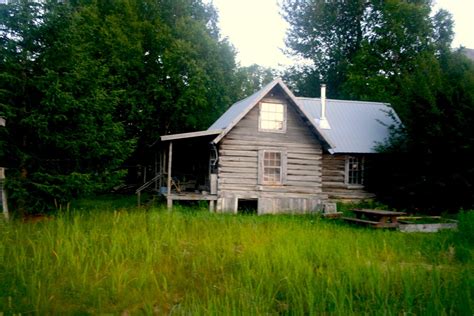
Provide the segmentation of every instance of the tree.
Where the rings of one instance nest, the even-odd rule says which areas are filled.
[[[380,196],[392,205],[405,208],[418,208],[429,211],[457,210],[461,207],[472,207],[474,176],[467,157],[472,156],[472,121],[474,106],[472,77],[474,73],[472,63],[458,53],[452,53],[450,47],[453,36],[451,15],[443,9],[430,16],[431,0],[405,1],[398,0],[378,1],[316,1],[288,0],[284,3],[285,16],[291,27],[286,41],[290,52],[310,60],[313,64],[289,70],[286,75],[300,94],[315,94],[315,85],[324,82],[328,83],[332,97],[390,102],[402,120],[404,126],[392,129],[394,133],[390,142],[382,151],[391,153],[383,158],[378,174],[383,175],[383,179],[372,179]],[[383,185],[377,185],[377,181],[383,181]],[[388,189],[381,193],[380,188]]]
[[[106,91],[107,68],[98,62],[85,58],[81,48],[70,45],[75,34],[70,31],[74,12],[66,6],[24,1],[1,6],[2,22],[2,50],[0,62],[1,75],[1,113],[10,120],[6,130],[6,143],[2,158],[9,170],[6,186],[17,209],[21,211],[45,211],[53,202],[59,207],[68,203],[72,198],[82,194],[103,190],[117,184],[123,172],[118,168],[133,149],[133,141],[126,139],[124,124],[114,120],[114,112],[117,106],[116,91]]]
[[[0,116],[5,116],[9,122],[5,135],[6,148],[1,154],[2,159],[9,168],[8,183],[11,199],[18,209],[29,211],[49,210],[54,200],[58,206],[67,204],[72,198],[106,190],[119,183],[124,171],[120,169],[125,161],[139,161],[144,164],[150,157],[150,146],[164,134],[206,128],[236,97],[234,78],[235,68],[234,51],[227,41],[220,39],[216,22],[217,16],[213,7],[194,0],[160,1],[147,0],[87,1],[56,1],[34,2],[24,0],[0,6],[1,21],[0,90]]]
[[[244,98],[254,93],[262,88],[266,84],[272,81],[277,75],[277,71],[273,69],[260,66],[256,64],[252,65],[238,68],[235,75],[236,79],[235,79],[237,86],[235,90],[239,92],[237,99],[239,100]]]
[[[380,192],[394,205],[438,212],[445,211],[456,211],[462,208],[471,209],[474,205],[472,198],[474,194],[474,172],[471,161],[474,151],[474,134],[472,128],[474,121],[474,63],[458,52],[445,52],[438,61],[433,55],[430,59],[425,57],[414,72],[405,74],[404,79],[405,87],[399,100],[403,100],[404,117],[402,130],[398,131],[401,137],[393,137],[384,151],[392,153],[389,164],[395,167],[391,169],[392,180],[389,192]]]
[[[311,61],[310,65],[295,69],[290,69],[289,79],[296,77],[300,73],[314,83],[325,82],[331,88],[328,92],[330,97],[385,101],[389,101],[398,88],[397,76],[416,67],[415,61],[421,52],[435,50],[434,41],[440,45],[449,45],[451,39],[449,31],[452,23],[448,14],[444,10],[433,18],[429,17],[431,0],[409,1],[392,0],[386,1],[370,1],[362,0],[346,2],[342,1],[321,1],[286,0],[283,5],[284,15],[290,26],[286,42],[289,52]],[[306,95],[314,94],[315,88],[306,86],[306,79],[294,83],[296,90]]]

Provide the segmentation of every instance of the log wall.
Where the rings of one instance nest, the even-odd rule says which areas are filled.
[[[349,185],[345,183],[345,164],[347,155],[339,154],[334,154],[324,153],[322,156],[322,189],[325,194],[327,194],[329,199],[349,202],[350,201],[356,201],[364,199],[369,199],[374,197],[374,194],[367,192],[363,185]]]
[[[262,132],[258,131],[259,105],[255,106],[221,141],[219,148],[218,183],[218,192],[217,211],[237,212],[238,199],[258,199],[258,214],[290,211],[301,212],[320,211],[322,202],[327,198],[322,189],[322,149],[321,145],[311,130],[303,121],[292,104],[283,99],[279,99],[279,102],[285,102],[287,109],[286,133],[272,132]],[[286,181],[281,185],[261,185],[258,181],[258,152],[264,149],[281,151],[286,154]],[[263,102],[276,100],[263,99]]]

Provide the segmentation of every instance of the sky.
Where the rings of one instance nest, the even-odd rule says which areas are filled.
[[[237,59],[242,66],[247,66],[255,63],[266,67],[281,68],[297,62],[283,54],[285,35],[288,25],[280,15],[279,0],[209,0],[213,2],[219,13],[219,24],[222,35],[228,38],[238,52]],[[435,0],[434,12],[443,7],[452,14],[455,22],[453,47],[463,46],[474,49],[474,0]]]

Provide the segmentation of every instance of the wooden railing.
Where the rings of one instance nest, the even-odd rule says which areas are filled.
[[[158,173],[157,175],[145,183],[137,189],[135,193],[137,194],[137,203],[139,207],[141,204],[141,192],[146,189],[152,184],[155,182],[162,176],[161,173]]]

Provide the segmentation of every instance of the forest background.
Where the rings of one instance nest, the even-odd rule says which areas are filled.
[[[234,47],[220,35],[216,10],[212,5],[196,0],[137,0],[95,1],[73,0],[67,1],[11,1],[0,6],[0,116],[7,119],[6,127],[0,129],[0,165],[7,168],[7,188],[12,209],[21,212],[46,212],[79,197],[108,191],[123,181],[126,173],[124,166],[148,162],[152,157],[153,146],[161,135],[205,129],[234,102],[250,94],[276,76],[282,76],[297,96],[318,97],[318,86],[324,82],[330,87],[329,98],[389,102],[397,112],[404,126],[393,127],[391,140],[379,147],[386,154],[374,174],[384,174],[371,182],[381,200],[396,208],[415,208],[425,212],[467,209],[473,208],[474,170],[472,164],[474,136],[474,64],[459,51],[452,51],[453,21],[449,13],[443,10],[431,15],[432,4],[429,0],[405,1],[317,1],[285,0],[281,12],[290,25],[286,41],[288,54],[305,58],[308,62],[279,72],[256,65],[241,67],[236,61]]]

